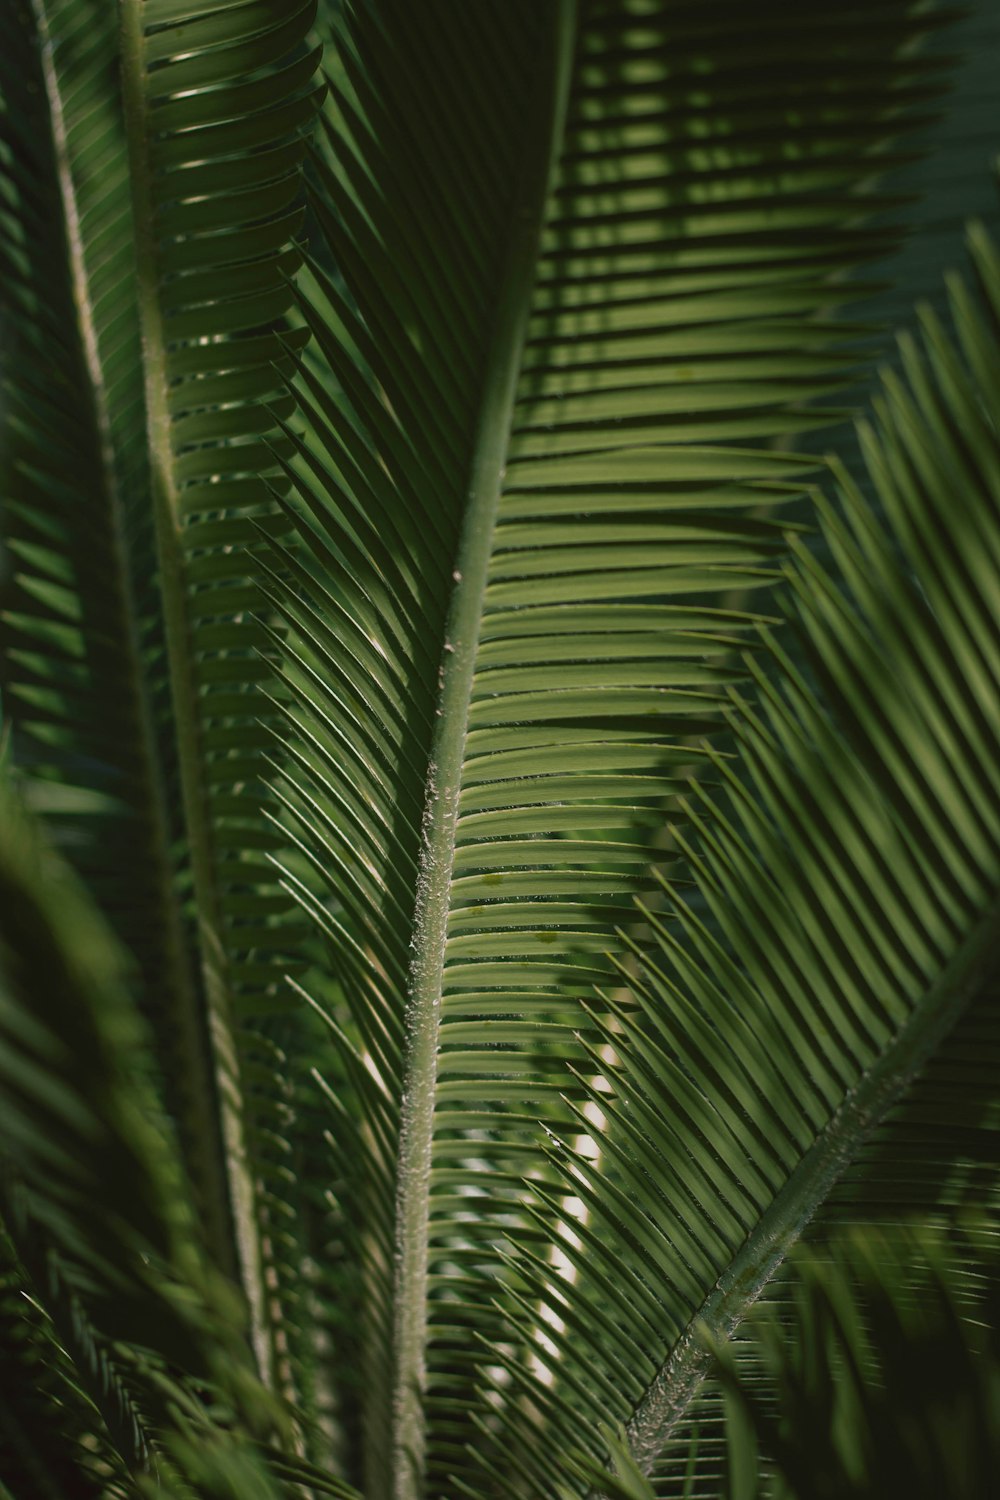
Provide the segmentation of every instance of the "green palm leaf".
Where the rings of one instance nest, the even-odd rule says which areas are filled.
[[[978,1243],[960,1281],[953,1268],[962,1258],[964,1233],[943,1236],[897,1222],[890,1230],[857,1229],[793,1252],[776,1283],[782,1299],[752,1313],[734,1340],[716,1348],[716,1377],[725,1391],[721,1455],[703,1425],[685,1441],[683,1495],[722,1493],[730,1500],[752,1500],[764,1494],[786,1497],[875,1497],[891,1493],[979,1495],[989,1490],[996,1462],[994,1408],[997,1383],[995,1267],[992,1254]],[[615,1473],[607,1472],[584,1454],[577,1460],[582,1474],[609,1500],[653,1500],[657,1492],[638,1469],[622,1436],[606,1435]]]
[[[749,1377],[726,1348],[719,1355],[729,1405],[728,1430],[733,1480],[726,1492],[735,1500],[761,1493],[754,1480],[753,1448],[758,1446],[787,1496],[874,1497],[901,1490],[913,1495],[977,1496],[989,1490],[997,1459],[995,1422],[998,1370],[995,1268],[987,1255],[987,1276],[967,1276],[957,1284],[951,1269],[962,1245],[954,1237],[939,1238],[913,1232],[857,1232],[793,1260],[790,1292],[796,1317],[791,1334],[778,1317],[754,1314],[745,1337],[766,1372],[765,1382]]]
[[[286,361],[276,331],[292,300],[288,280],[301,258],[291,242],[301,227],[300,167],[317,95],[311,85],[318,55],[306,45],[314,4],[213,4],[131,0],[122,7],[122,71],[131,159],[145,400],[162,605],[184,818],[199,925],[199,953],[214,1050],[240,1272],[250,1298],[258,1364],[269,1380],[287,1379],[288,1306],[264,1290],[271,1277],[292,1295],[283,1271],[286,1170],[273,1151],[287,1107],[279,1041],[260,1020],[276,1011],[273,988],[292,960],[295,927],[280,925],[285,906],[265,860],[275,841],[261,821],[260,754],[267,706],[258,686],[265,668],[255,655],[264,638],[245,618],[259,600],[245,546],[258,524],[282,528],[271,501],[282,444],[274,414],[290,415],[291,402],[278,394]]]
[[[13,333],[5,375],[13,416],[6,430],[7,539],[14,571],[5,599],[5,712],[14,722],[17,762],[36,784],[33,798],[59,813],[77,862],[140,964],[165,1086],[220,1264],[244,1277],[253,1301],[260,1366],[271,1371],[289,1336],[287,1309],[263,1292],[264,1263],[299,1253],[275,1223],[288,1213],[282,1129],[289,1090],[269,997],[289,965],[295,925],[278,928],[287,905],[262,861],[273,842],[260,817],[260,640],[244,611],[258,596],[232,550],[251,535],[249,515],[270,509],[268,485],[282,482],[267,447],[285,357],[274,335],[298,255],[288,242],[303,220],[296,199],[317,54],[303,44],[312,12],[260,6],[125,7],[125,102],[136,156],[130,176],[119,89],[117,17],[85,0],[11,9],[12,45],[4,60],[6,315]],[[55,382],[47,369],[50,350],[68,353]],[[188,905],[191,875],[198,914]]]
[[[992,60],[1000,34],[1000,17],[991,5],[953,6],[947,0],[935,8],[936,18],[947,23],[929,39],[929,47],[949,86],[931,106],[932,115],[911,138],[915,157],[895,171],[892,185],[911,197],[906,216],[912,232],[871,270],[882,285],[865,309],[880,325],[870,347],[877,360],[897,362],[896,333],[916,327],[915,309],[926,300],[941,316],[946,313],[946,293],[940,270],[961,260],[966,226],[970,219],[982,220],[994,234],[998,223],[997,193],[990,169],[996,155],[996,137],[992,117]],[[850,424],[837,433],[821,435],[824,451],[833,447],[858,482],[864,483],[864,471]],[[874,379],[867,395],[877,395]]]
[[[96,1500],[107,1492],[107,1475],[123,1469],[111,1445],[95,1439],[103,1424],[74,1379],[72,1365],[53,1335],[51,1321],[30,1299],[30,1288],[9,1245],[3,1245],[4,1268],[0,1282],[0,1315],[5,1363],[3,1388],[0,1392],[0,1460],[6,1494],[37,1494],[44,1500],[60,1500],[69,1492],[79,1493],[84,1500]]]
[[[0,654],[5,718],[12,726],[18,767],[31,782],[31,796],[135,958],[145,1012],[155,1028],[169,1106],[177,1119],[216,1252],[226,1264],[228,1235],[220,1192],[221,1155],[210,1104],[211,1077],[174,879],[175,824],[170,812],[171,759],[159,723],[161,699],[147,660],[156,649],[155,597],[150,587],[151,543],[127,169],[116,79],[116,23],[107,7],[84,0],[49,0],[11,12],[0,65],[4,139],[0,184],[4,268],[0,296],[4,333],[0,362],[6,412],[3,461],[5,568]]]
[[[845,583],[839,587],[795,540],[793,617],[822,700],[777,642],[771,648],[777,679],[752,662],[759,697],[731,720],[743,775],[718,761],[726,796],[699,789],[690,810],[696,833],[678,835],[705,909],[667,883],[673,922],[650,916],[657,940],[627,1005],[607,999],[583,1093],[608,1121],[598,1166],[561,1148],[555,1158],[582,1210],[585,1229],[568,1220],[562,1231],[574,1277],[571,1290],[526,1262],[527,1284],[554,1316],[532,1335],[539,1359],[552,1344],[560,1356],[555,1387],[537,1395],[555,1422],[612,1416],[627,1423],[630,1449],[647,1475],[685,1416],[709,1363],[701,1331],[729,1335],[856,1158],[861,1169],[845,1179],[838,1212],[850,1212],[882,1190],[866,1147],[888,1147],[908,1107],[899,1103],[969,1006],[973,1033],[993,1027],[1000,844],[996,784],[996,605],[984,564],[998,544],[996,329],[966,294],[954,294],[953,311],[962,359],[932,314],[926,314],[924,348],[903,344],[909,389],[889,374],[875,427],[860,429],[871,479],[893,524],[892,540],[878,529],[859,493],[845,479],[839,512],[822,505],[825,539]],[[930,1162],[907,1184],[915,1210],[931,1215],[958,1204]],[[963,1146],[959,1120],[948,1114],[948,1065],[921,1087],[940,1123],[955,1121],[945,1158],[957,1172]],[[1000,264],[989,240],[975,232],[971,241],[989,319],[1000,309]],[[972,1114],[994,1096],[988,1050],[966,1079]],[[967,1203],[996,1210],[995,1173],[970,1177]],[[539,1449],[534,1482],[551,1482],[554,1461]],[[908,1154],[886,1163],[891,1181],[904,1184]]]
[[[983,136],[972,59],[961,99],[940,105],[951,47],[992,36],[990,16],[891,0],[792,16],[771,0],[518,0],[469,6],[454,0],[119,0],[0,0],[0,474],[4,543],[0,670],[17,782],[108,918],[128,961],[4,792],[0,801],[0,1151],[3,1157],[0,1323],[11,1332],[16,1390],[0,1393],[1,1489],[205,1498],[315,1494],[393,1497],[690,1496],[803,1483],[786,1431],[748,1391],[785,1392],[780,1339],[796,1339],[792,1244],[901,1214],[941,1231],[953,1283],[979,1274],[995,1219],[997,794],[998,270],[988,237],[972,231],[979,290],[949,282],[957,341],[931,312],[905,337],[854,448],[843,439],[885,338],[867,314],[895,322],[976,191],[968,168]],[[759,1297],[785,1331],[769,1343],[735,1333],[721,1375],[712,1355]],[[811,494],[821,445],[834,448],[838,505]],[[910,147],[933,136],[951,144],[925,169]],[[900,247],[902,221],[930,231]]]
[[[306,434],[287,428],[299,546],[276,549],[272,598],[293,633],[283,649],[289,703],[279,790],[305,869],[286,877],[331,947],[344,995],[314,996],[344,1052],[329,1085],[339,1100],[337,1173],[355,1280],[369,1490],[407,1495],[467,1467],[469,1393],[501,1325],[490,1304],[501,1269],[493,1242],[512,1226],[526,1175],[545,1170],[543,1131],[571,1128],[563,1093],[584,997],[616,973],[606,953],[649,885],[651,834],[703,736],[719,728],[752,616],[726,604],[772,582],[783,535],[768,509],[797,493],[804,462],[769,445],[774,436],[822,425],[849,372],[832,275],[884,250],[886,232],[864,229],[872,165],[887,165],[885,108],[921,97],[921,65],[896,62],[886,98],[881,72],[915,29],[904,8],[889,5],[871,42],[845,22],[838,53],[805,84],[798,63],[816,55],[812,22],[787,36],[764,86],[752,64],[774,54],[776,17],[765,6],[752,39],[722,16],[673,18],[669,49],[660,15],[624,5],[457,11],[456,6],[362,8],[344,33],[317,178],[316,217],[346,288],[315,263],[299,301],[315,340],[296,385]],[[790,158],[779,135],[792,110],[805,121]]]
[[[109,1446],[121,1480],[138,1481],[163,1445],[205,1426],[209,1414],[187,1380],[213,1386],[227,1414],[213,1441],[237,1463],[255,1465],[246,1433],[267,1435],[287,1420],[254,1375],[240,1300],[207,1259],[199,1243],[179,1161],[157,1109],[147,1061],[145,1034],[123,984],[121,957],[110,935],[65,868],[44,847],[5,786],[2,794],[4,838],[0,851],[0,1119],[0,1211],[18,1263],[12,1270],[51,1321],[54,1342],[42,1357],[43,1380],[75,1383],[91,1408],[99,1460],[102,1445]],[[70,1460],[73,1442],[67,1439],[34,1462],[36,1472]],[[67,1404],[78,1425],[88,1417],[78,1397]],[[65,1391],[57,1404],[67,1410]]]
[[[955,1294],[963,1296],[990,1270],[998,1203],[996,1070],[1000,1057],[1000,1024],[995,991],[987,986],[971,1004],[917,1082],[889,1112],[844,1173],[804,1233],[805,1246],[798,1260],[815,1255],[822,1271],[831,1241],[870,1234],[873,1226],[887,1237],[890,1276],[899,1246],[915,1231],[935,1237],[935,1257]],[[710,1376],[690,1411],[697,1428],[697,1472],[710,1489],[724,1466],[729,1435],[721,1384]],[[685,1422],[656,1466],[657,1481],[665,1494],[678,1494],[691,1458],[691,1433]],[[781,1324],[792,1338],[796,1311],[784,1267],[764,1291],[761,1300],[765,1323]],[[754,1318],[735,1334],[730,1352],[744,1384],[763,1380]],[[756,1465],[745,1462],[738,1466],[751,1486]]]

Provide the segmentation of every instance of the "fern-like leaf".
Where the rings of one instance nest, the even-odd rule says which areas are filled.
[[[644,1473],[654,1473],[666,1443],[683,1425],[708,1363],[703,1332],[728,1337],[847,1172],[831,1215],[865,1212],[876,1212],[869,1149],[921,1113],[904,1098],[965,1014],[994,1036],[1000,819],[994,770],[998,754],[996,597],[985,580],[999,552],[996,320],[1000,297],[997,252],[978,231],[972,239],[986,313],[964,292],[952,296],[958,348],[928,314],[923,351],[908,341],[903,352],[909,387],[889,375],[875,428],[860,428],[871,480],[893,524],[892,538],[881,531],[856,488],[844,480],[838,509],[822,505],[824,537],[844,579],[840,586],[793,540],[792,615],[822,699],[777,641],[770,646],[777,677],[751,661],[759,695],[731,717],[739,768],[716,762],[724,793],[697,788],[690,809],[694,832],[677,834],[704,905],[667,883],[671,918],[649,913],[656,940],[628,1004],[607,997],[580,1086],[605,1123],[597,1164],[562,1147],[553,1153],[581,1217],[564,1221],[561,1246],[572,1271],[564,1284],[526,1259],[524,1276],[550,1315],[526,1334],[536,1359],[556,1375],[552,1390],[521,1361],[518,1380],[562,1432],[609,1415],[627,1425],[630,1447]],[[955,1202],[945,1162],[958,1172],[964,1136],[957,1118],[946,1147],[909,1182],[912,1209],[933,1217]],[[968,1078],[972,1113],[990,1098],[995,1041]],[[995,1173],[967,1178],[966,1206],[996,1212]],[[536,1485],[558,1476],[558,1460],[537,1442],[530,1463]],[[945,1099],[947,1048],[941,1074],[929,1073],[924,1100]],[[886,1165],[894,1183],[907,1158]]]
[[[356,1268],[346,1332],[362,1370],[367,1485],[373,1495],[410,1496],[467,1474],[474,1386],[507,1324],[491,1303],[504,1274],[497,1244],[507,1233],[530,1245],[539,1227],[519,1210],[525,1176],[546,1173],[545,1132],[572,1129],[565,1073],[593,986],[614,981],[615,928],[635,925],[661,818],[704,737],[720,727],[753,619],[748,600],[773,581],[784,542],[773,508],[799,491],[805,462],[771,441],[827,422],[849,369],[833,310],[846,292],[830,278],[885,248],[887,231],[863,228],[873,165],[889,164],[887,111],[917,101],[926,82],[920,64],[895,57],[916,30],[904,6],[885,5],[870,40],[845,16],[836,48],[805,85],[800,62],[817,57],[815,27],[763,6],[750,35],[714,14],[653,14],[646,5],[407,6],[386,2],[354,10],[340,36],[316,178],[315,216],[324,241],[299,299],[314,341],[295,382],[304,434],[286,426],[297,546],[276,547],[270,598],[290,627],[282,652],[288,701],[277,785],[296,850],[285,880],[328,943],[340,988],[306,985],[342,1054],[329,1077],[341,1217]],[[764,86],[751,66],[770,54],[780,25],[784,44]],[[792,113],[803,114],[792,156],[781,139]]]

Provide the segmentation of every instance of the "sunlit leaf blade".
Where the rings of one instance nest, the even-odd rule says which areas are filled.
[[[998,350],[996,258],[983,231],[972,231],[980,288],[951,281],[958,341],[923,312],[920,340],[906,337],[831,501],[809,495],[823,444],[837,446],[881,335],[860,317],[908,303],[896,224],[913,221],[913,129],[934,130],[952,37],[989,39],[983,13],[956,26],[952,0],[856,0],[792,16],[771,0],[420,0],[0,0],[0,482],[6,555],[0,660],[18,780],[132,952],[129,972],[77,890],[0,796],[0,1126],[6,1255],[0,1297],[18,1389],[0,1392],[0,1435],[21,1492],[102,1489],[102,1500],[261,1500],[310,1494],[405,1500],[720,1495],[728,1441],[732,1500],[755,1494],[759,1416],[711,1379],[704,1330],[724,1338],[759,1293],[794,1338],[787,1247],[839,1224],[904,1213],[938,1228],[975,1208],[976,1233],[948,1240],[947,1273],[963,1285],[995,1227],[997,791]],[[954,189],[929,199],[928,255],[960,213],[978,106],[973,88],[952,113]],[[739,1335],[728,1345],[746,1386],[762,1390],[768,1359]],[[811,1354],[799,1372],[821,1392],[829,1371]]]
[[[842,1225],[894,1224],[900,1219],[940,1230],[957,1220],[966,1225],[966,1237],[949,1268],[959,1284],[968,1273],[969,1248],[986,1255],[1000,1209],[1000,1188],[996,1176],[998,1115],[996,1081],[1000,1060],[1000,1015],[995,988],[986,987],[976,998],[912,1089],[881,1123],[834,1188],[807,1231],[807,1239],[838,1232]],[[996,391],[1000,386],[997,314],[976,303],[967,280],[951,275],[948,284],[961,312],[958,328],[963,353],[981,381],[980,394],[997,421]],[[706,1476],[719,1475],[725,1443],[725,1425],[717,1387],[709,1386],[694,1406],[700,1430],[699,1469]],[[663,1495],[677,1495],[688,1452],[688,1430],[681,1426],[656,1468]],[[995,254],[989,241],[977,227],[970,237],[985,285],[996,287]],[[784,1303],[783,1277],[764,1293],[764,1300]],[[740,1341],[733,1346],[743,1364],[755,1356],[752,1339],[745,1350]],[[948,356],[948,348],[937,338],[937,349]]]
[[[970,237],[982,300],[953,296],[954,339],[928,314],[922,345],[903,343],[908,386],[889,374],[873,425],[859,428],[868,469],[893,528],[887,535],[846,477],[836,507],[820,504],[825,539],[840,575],[833,578],[794,540],[790,612],[813,680],[808,682],[776,640],[770,664],[751,662],[758,693],[731,715],[737,761],[716,764],[724,792],[696,790],[689,809],[695,830],[677,835],[703,904],[696,906],[667,881],[668,912],[650,916],[655,938],[627,1004],[608,999],[584,1094],[607,1124],[592,1162],[560,1145],[555,1153],[580,1218],[564,1224],[565,1283],[524,1260],[525,1281],[551,1315],[531,1336],[535,1360],[554,1373],[530,1398],[562,1432],[610,1415],[626,1423],[632,1452],[646,1474],[684,1418],[707,1367],[700,1329],[727,1336],[842,1179],[825,1212],[835,1218],[885,1214],[887,1190],[931,1221],[964,1203],[996,1213],[996,1174],[963,1168],[963,1149],[990,1154],[1000,849],[997,562],[1000,553],[997,343],[1000,261],[985,234]],[[929,1110],[940,1136],[933,1155],[907,1172],[906,1128]],[[968,1067],[968,1121],[954,1113],[954,1068],[979,1033],[991,1044]],[[899,1101],[926,1067],[911,1103]]]

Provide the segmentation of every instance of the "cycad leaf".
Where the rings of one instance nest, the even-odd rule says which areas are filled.
[[[303,226],[299,172],[315,104],[316,52],[307,45],[315,0],[204,4],[196,0],[126,0],[122,7],[122,70],[131,159],[150,465],[172,706],[209,1019],[215,1052],[240,1269],[250,1299],[258,1363],[269,1380],[289,1381],[287,1350],[294,1292],[287,1274],[286,1197],[293,1183],[283,1160],[290,1080],[283,1066],[281,1007],[274,992],[302,929],[283,921],[288,909],[266,859],[277,843],[261,813],[261,774],[268,705],[260,689],[266,638],[246,614],[261,603],[247,546],[257,523],[274,534],[286,525],[271,496],[286,486],[277,465],[287,445],[276,429],[276,414],[289,417],[292,403],[279,390],[289,360],[277,337],[291,302],[289,279],[301,259],[292,242]]]
[[[772,1475],[781,1476],[780,1493],[792,1500],[872,1500],[892,1492],[930,1499],[943,1494],[969,1500],[989,1491],[998,1458],[995,1413],[1000,1387],[1000,1335],[995,1258],[974,1256],[959,1277],[952,1269],[962,1250],[961,1235],[941,1236],[900,1228],[890,1231],[857,1230],[793,1257],[783,1281],[788,1301],[780,1317],[770,1308],[751,1316],[739,1342],[747,1349],[725,1346],[718,1352],[722,1378],[729,1400],[729,1480],[723,1491],[730,1500],[774,1492],[766,1480],[762,1489],[736,1435],[744,1426],[752,1433]],[[755,1356],[748,1370],[745,1354]]]
[[[585,1454],[571,1458],[571,1466],[578,1466],[581,1478],[598,1487],[603,1500],[655,1500],[655,1494],[648,1480],[638,1468],[629,1450],[624,1432],[614,1433],[605,1429],[602,1435],[606,1447],[611,1456],[614,1471],[604,1469]]]
[[[109,6],[90,0],[37,0],[36,5],[5,5],[0,66],[0,257],[0,377],[3,381],[2,522],[3,567],[0,654],[5,720],[12,728],[15,759],[35,804],[133,956],[144,1010],[154,1026],[168,1105],[176,1119],[216,1253],[224,1265],[232,1262],[200,1004],[189,963],[174,877],[172,846],[177,831],[170,809],[171,761],[158,723],[160,706],[149,658],[156,652],[148,482],[125,139],[117,79],[117,19]]]
[[[266,1436],[288,1421],[254,1375],[240,1299],[205,1256],[179,1159],[158,1113],[142,1026],[124,988],[120,955],[101,920],[65,868],[45,849],[6,787],[1,791],[4,836],[0,849],[0,1101],[3,1219],[17,1257],[29,1276],[31,1293],[52,1318],[54,1334],[72,1362],[72,1375],[95,1408],[98,1438],[113,1445],[122,1472],[141,1473],[166,1437],[205,1428],[206,1440],[238,1456],[250,1432]],[[213,1433],[204,1399],[184,1391],[188,1377],[213,1389],[224,1411],[223,1424]]]
[[[642,1471],[652,1473],[668,1436],[680,1426],[706,1368],[702,1330],[728,1335],[857,1157],[861,1170],[846,1178],[841,1212],[864,1211],[867,1143],[967,1010],[995,1006],[1000,848],[996,563],[1000,553],[996,337],[1000,263],[990,242],[978,231],[971,238],[985,306],[954,297],[957,348],[928,314],[923,348],[903,345],[909,388],[888,375],[875,426],[860,428],[868,467],[894,531],[883,535],[857,491],[845,479],[838,510],[822,506],[824,536],[844,582],[839,585],[794,541],[793,616],[822,699],[776,643],[772,648],[777,680],[752,663],[760,694],[732,717],[740,771],[717,764],[727,795],[700,791],[691,806],[697,835],[679,837],[704,906],[667,887],[674,920],[651,917],[657,940],[629,1006],[609,1002],[584,1094],[607,1122],[598,1164],[560,1151],[566,1186],[581,1204],[581,1228],[570,1219],[562,1230],[573,1281],[562,1288],[527,1268],[529,1284],[563,1324],[543,1335],[562,1357],[555,1388],[539,1395],[555,1422],[606,1417],[611,1387]],[[926,1096],[943,1134],[936,1172],[927,1163],[909,1184],[916,1208],[931,1216],[949,1206],[946,1162],[960,1171],[962,1122],[947,1118],[948,1067]],[[995,1211],[995,1173],[969,1179],[970,1202]],[[971,1078],[981,1105],[992,1082],[986,1062]],[[621,1335],[607,1344],[611,1317]]]
[[[60,1347],[44,1312],[29,1299],[29,1288],[9,1245],[4,1243],[0,1285],[0,1324],[3,1352],[3,1382],[0,1388],[0,1471],[6,1491],[13,1495],[32,1494],[43,1500],[62,1500],[71,1492],[85,1500],[97,1500],[106,1494],[108,1473],[123,1470],[111,1444],[99,1440],[102,1421],[75,1382],[69,1359]]]
[[[581,1052],[582,998],[616,975],[607,953],[649,881],[652,833],[700,738],[719,727],[751,616],[730,604],[769,584],[784,541],[770,509],[797,491],[804,462],[771,447],[772,437],[822,424],[846,374],[832,277],[885,248],[884,234],[861,227],[891,110],[921,97],[923,71],[896,54],[919,28],[903,5],[887,4],[869,35],[851,8],[832,23],[837,45],[817,63],[817,22],[758,6],[752,28],[729,13],[669,12],[643,5],[408,6],[387,2],[358,8],[342,37],[317,185],[316,218],[326,240],[300,302],[315,339],[296,383],[306,434],[287,430],[298,546],[277,550],[271,597],[292,630],[283,654],[289,701],[281,794],[298,848],[287,880],[331,946],[344,996],[314,995],[345,1055],[332,1078],[344,1232],[355,1236],[369,1490],[412,1494],[471,1472],[465,1446],[484,1339],[499,1340],[497,1237],[513,1228],[525,1174],[547,1172],[541,1127],[569,1129],[565,1061]],[[780,145],[795,115],[794,148]]]

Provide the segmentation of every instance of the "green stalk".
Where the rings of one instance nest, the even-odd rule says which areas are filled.
[[[673,1431],[688,1413],[689,1405],[714,1361],[710,1343],[728,1339],[753,1305],[858,1151],[932,1058],[969,1003],[996,972],[1000,951],[1000,910],[994,906],[974,929],[934,985],[922,996],[913,1013],[857,1086],[851,1089],[688,1324],[626,1426],[630,1450],[643,1473],[649,1475]]]
[[[397,1174],[393,1423],[393,1500],[418,1500],[425,1442],[423,1413],[427,1311],[429,1196],[444,962],[459,801],[473,682],[487,580],[547,200],[561,145],[575,39],[575,0],[560,0],[554,15],[552,64],[536,91],[534,127],[526,132],[529,150],[512,216],[514,226],[497,306],[494,340],[485,376],[465,514],[453,574],[455,585],[448,619],[437,724],[431,751],[414,924],[414,955],[410,972],[406,1023],[407,1039]]]
[[[138,738],[138,757],[142,799],[149,834],[167,968],[167,990],[188,1076],[179,1081],[185,1104],[183,1132],[211,1250],[224,1271],[235,1273],[232,1237],[225,1188],[225,1166],[219,1127],[211,1103],[213,1091],[198,996],[186,949],[182,919],[172,878],[165,791],[142,664],[138,621],[125,532],[125,511],[117,475],[108,396],[92,301],[77,192],[70,157],[68,130],[45,0],[31,0],[39,39],[39,55],[50,119],[53,150],[66,242],[72,296],[88,384],[87,393],[97,440],[114,563],[113,594],[120,604],[117,636],[125,661]]]
[[[150,134],[145,85],[142,0],[121,0],[121,54],[124,108],[129,147],[135,229],[138,302],[142,337],[146,414],[160,583],[184,815],[199,922],[200,952],[239,1269],[250,1310],[252,1344],[262,1380],[272,1384],[273,1360],[255,1206],[255,1193],[244,1136],[241,1080],[232,1019],[219,897],[215,879],[212,837],[202,775],[199,715],[181,539],[181,511],[173,467],[166,342],[160,305],[154,223],[155,198],[147,150]]]

